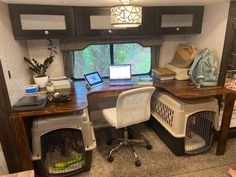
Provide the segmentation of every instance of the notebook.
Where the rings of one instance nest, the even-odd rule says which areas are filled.
[[[18,101],[14,106],[14,107],[29,106],[36,106],[41,104],[46,98],[47,97],[43,95],[41,96],[25,96]]]
[[[113,86],[114,85],[133,85],[133,82],[131,80],[131,65],[129,64],[125,64],[121,65],[110,65],[109,68],[109,76],[110,82],[109,80],[109,85]]]
[[[18,101],[13,107],[13,111],[26,111],[37,110],[41,109],[45,107],[47,103],[47,99],[46,95],[39,95],[35,96],[25,96]]]

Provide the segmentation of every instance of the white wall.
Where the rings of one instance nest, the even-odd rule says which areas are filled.
[[[22,41],[15,41],[13,35],[9,16],[7,4],[0,2],[0,41],[1,39],[0,46],[0,58],[2,62],[5,78],[11,103],[12,104],[13,104],[23,96],[25,87],[27,85],[30,83],[30,75],[23,59],[24,56],[28,56],[28,51],[26,43]],[[12,78],[10,80],[8,77],[8,71],[12,72],[11,73]]]
[[[189,37],[189,41],[197,45],[200,49],[209,48],[214,54],[218,59],[219,63],[219,65],[222,57],[223,48],[227,23],[227,21],[228,15],[230,2],[220,2],[214,4],[206,5],[204,11],[204,16],[203,20],[202,33],[198,35],[192,35]]]
[[[178,45],[179,44],[185,42],[186,36],[184,35],[168,35],[164,36],[163,35],[163,40],[162,45],[160,49],[160,55],[159,66],[163,67],[164,66],[172,60],[176,50],[176,48]]]
[[[30,58],[33,58],[40,62],[43,62],[49,55],[49,50],[47,50],[48,42],[47,40],[29,40],[27,41],[29,52]],[[52,76],[64,76],[64,72],[62,56],[60,51],[59,40],[52,40],[54,45],[56,48],[57,53],[54,58],[54,61],[50,67],[48,68],[47,75]]]

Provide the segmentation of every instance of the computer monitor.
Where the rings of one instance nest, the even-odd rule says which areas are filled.
[[[86,74],[84,76],[88,83],[89,87],[93,87],[101,84],[104,83],[104,82],[98,72],[94,72]]]
[[[129,64],[124,64],[120,65],[110,65],[109,68],[109,79],[112,80],[118,80],[127,79],[131,79],[131,65]]]

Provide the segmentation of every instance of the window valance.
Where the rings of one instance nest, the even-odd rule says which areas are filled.
[[[160,36],[156,37],[156,36],[152,38],[148,37],[149,38],[132,39],[123,38],[111,39],[110,38],[104,39],[85,40],[71,40],[67,41],[63,40],[60,40],[60,45],[61,51],[66,51],[81,50],[85,48],[90,45],[95,44],[106,44],[125,43],[138,43],[143,46],[145,47],[160,46],[162,42],[162,40]]]

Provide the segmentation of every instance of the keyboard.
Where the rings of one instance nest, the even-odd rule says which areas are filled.
[[[129,80],[119,80],[117,81],[109,81],[109,85],[112,86],[126,85],[133,85],[134,84],[133,81]]]

